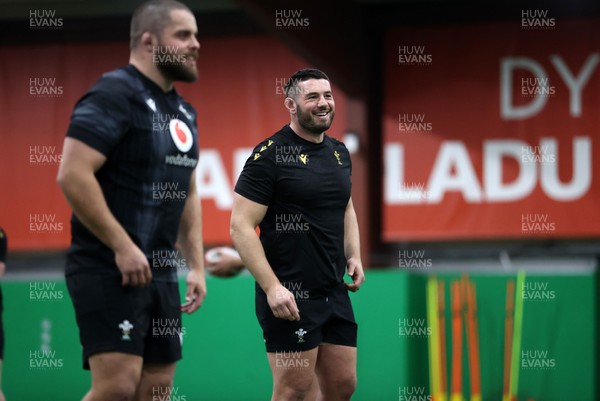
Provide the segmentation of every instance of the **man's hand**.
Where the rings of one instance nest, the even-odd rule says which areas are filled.
[[[115,260],[118,268],[122,275],[122,285],[125,286],[127,285],[144,287],[150,283],[152,279],[152,275],[148,261],[146,257],[139,247],[132,243],[132,244],[120,250],[115,252]]]
[[[350,291],[354,292],[358,291],[360,287],[363,283],[365,279],[364,273],[361,261],[354,258],[350,258],[347,262],[348,275],[352,278],[353,282],[352,284],[345,283],[346,288]]]
[[[277,284],[267,292],[267,301],[275,317],[278,318],[293,321],[299,321],[300,319],[299,311],[293,294],[281,284]]]
[[[207,291],[205,278],[204,274],[198,272],[192,269],[188,274],[186,280],[187,290],[185,298],[186,303],[181,305],[181,312],[190,314],[196,311],[202,304],[206,296]]]

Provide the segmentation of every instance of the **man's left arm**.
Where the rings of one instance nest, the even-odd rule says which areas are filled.
[[[353,282],[352,284],[345,283],[346,287],[351,291],[356,292],[365,280],[360,253],[360,247],[359,230],[357,218],[351,197],[345,210],[344,223],[344,249],[347,262],[348,275],[352,278]]]
[[[207,292],[205,279],[202,224],[201,204],[197,195],[195,173],[192,173],[190,185],[180,223],[178,235],[178,244],[185,258],[189,271],[186,281],[187,288],[186,295],[186,303],[182,305],[182,312],[190,314],[196,311],[202,304]]]

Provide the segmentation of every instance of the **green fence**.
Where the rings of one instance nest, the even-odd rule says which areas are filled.
[[[184,317],[184,359],[178,364],[172,401],[219,400],[249,401],[269,400],[271,380],[259,327],[254,315],[253,280],[247,275],[228,280],[208,278],[209,294],[202,309],[194,315]],[[71,304],[63,281],[34,281],[30,282],[3,282],[4,320],[6,343],[3,371],[3,387],[8,401],[79,401],[90,385],[89,373],[81,369],[81,350]],[[407,335],[406,324],[427,327],[425,303],[426,276],[389,271],[369,271],[363,289],[352,296],[359,327],[358,386],[353,400],[364,401],[429,400],[428,357],[427,335]],[[545,357],[555,360],[552,368],[522,368],[519,377],[519,401],[533,398],[537,401],[593,401],[596,372],[595,281],[593,276],[528,276],[529,282],[543,283],[538,287],[554,293],[553,299],[524,301],[522,349],[545,351]],[[505,300],[506,276],[470,275],[477,288],[482,392],[484,401],[500,401],[502,396]],[[464,389],[468,400],[468,376],[465,370]],[[439,278],[448,283],[455,276],[447,275]]]

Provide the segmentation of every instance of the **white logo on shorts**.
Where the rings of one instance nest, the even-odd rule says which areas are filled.
[[[307,334],[307,330],[306,332],[303,328],[298,329],[300,330],[295,331],[295,333],[298,337],[298,343],[303,343],[305,342],[304,335]]]
[[[122,335],[121,339],[125,341],[131,341],[130,332],[134,327],[128,320],[124,320],[123,322],[118,325],[118,326],[122,331]]]

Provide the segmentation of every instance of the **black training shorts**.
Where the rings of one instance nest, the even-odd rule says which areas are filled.
[[[157,363],[171,363],[181,359],[182,340],[185,333],[181,326],[180,296],[177,282],[152,281],[149,285],[143,288],[121,285],[122,275],[91,274],[77,273],[66,276],[67,286],[74,306],[83,352],[83,368],[89,370],[89,357],[95,354],[105,352],[118,352],[137,355],[143,357],[144,362]]]
[[[300,315],[300,321],[290,321],[276,318],[269,307],[265,293],[259,288],[256,292],[256,313],[262,329],[267,352],[306,351],[314,348],[324,343],[356,347],[357,339],[357,327],[348,291],[342,283],[340,285],[330,290],[318,292],[314,291],[291,291],[295,296]]]

